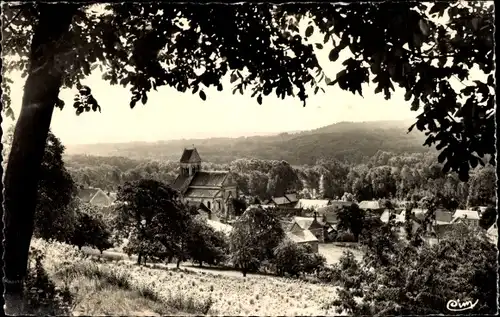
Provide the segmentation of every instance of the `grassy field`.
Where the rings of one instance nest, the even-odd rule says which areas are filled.
[[[222,275],[185,269],[171,269],[138,266],[123,260],[96,260],[70,246],[57,243],[49,243],[36,239],[32,244],[43,251],[46,255],[44,266],[50,277],[58,287],[68,287],[74,295],[72,315],[200,315],[204,314],[219,315],[334,315],[334,310],[327,311],[324,307],[332,300],[337,288],[331,285],[314,284],[298,280],[264,276],[247,277]]]
[[[328,264],[333,264],[337,263],[342,255],[345,251],[351,251],[355,256],[356,260],[361,260],[362,256],[362,252],[356,249],[336,246],[332,244],[328,244],[324,243],[325,244],[319,244],[318,252],[325,257]]]

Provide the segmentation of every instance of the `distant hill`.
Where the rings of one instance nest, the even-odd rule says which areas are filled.
[[[162,141],[154,142],[141,142],[76,145],[67,145],[66,155],[83,154],[102,156],[119,156],[141,160],[145,159],[178,160],[184,148],[195,145],[204,161],[219,163],[226,163],[239,158],[251,158],[285,160],[294,165],[311,164],[323,157],[333,157],[355,163],[361,162],[365,158],[373,155],[379,150],[389,151],[397,153],[408,152],[425,152],[431,150],[423,145],[426,136],[418,130],[407,133],[409,126],[414,122],[404,121],[374,121],[372,122],[341,122],[313,130],[274,135],[231,138],[216,138]]]

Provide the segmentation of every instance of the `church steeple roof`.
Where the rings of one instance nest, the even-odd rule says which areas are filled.
[[[181,157],[180,162],[181,163],[201,163],[201,159],[198,152],[197,152],[196,148],[193,147],[192,149],[184,149],[184,151]]]

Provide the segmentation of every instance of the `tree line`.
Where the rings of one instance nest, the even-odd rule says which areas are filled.
[[[495,170],[493,166],[479,166],[472,170],[470,178],[467,182],[460,181],[458,174],[453,172],[447,173],[442,172],[443,165],[438,162],[438,155],[434,153],[407,153],[399,154],[380,150],[360,164],[344,162],[334,159],[319,159],[314,165],[292,166],[287,161],[251,159],[237,159],[228,164],[203,163],[203,170],[230,170],[234,175],[240,190],[244,195],[257,197],[262,200],[280,196],[288,192],[297,192],[303,198],[317,198],[340,199],[347,193],[352,194],[357,201],[378,199],[418,200],[431,195],[440,195],[449,202],[449,208],[465,208],[469,206],[485,206],[496,203]],[[64,158],[70,173],[77,183],[83,186],[97,187],[109,191],[116,191],[119,185],[127,181],[133,181],[145,178],[153,179],[167,183],[171,183],[179,173],[178,161],[138,161],[120,157],[97,157],[85,155],[77,155]]]

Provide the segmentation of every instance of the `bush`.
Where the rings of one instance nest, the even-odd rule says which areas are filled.
[[[319,271],[325,266],[326,262],[326,258],[320,254],[314,253],[306,253],[304,254],[303,263],[303,272],[307,274],[312,274],[314,273],[319,274]]]
[[[336,242],[356,242],[356,240],[353,234],[349,232],[339,232],[336,237]]]
[[[68,315],[71,310],[71,307],[73,299],[71,294],[69,288],[59,289],[55,286],[54,282],[50,280],[48,275],[43,265],[43,263],[45,256],[42,250],[32,247],[29,254],[30,261],[28,270],[28,274],[24,286],[24,291],[28,305],[24,313],[28,314],[43,315]]]
[[[334,283],[339,281],[340,279],[340,270],[325,266],[324,266],[319,269],[318,275],[318,279],[322,282],[327,283]]]
[[[97,249],[101,252],[112,247],[111,238],[111,233],[102,219],[98,216],[79,211],[77,211],[76,224],[73,232],[69,240],[70,243],[76,246],[80,249],[84,246],[88,246]]]
[[[274,249],[274,259],[276,272],[279,276],[283,276],[286,273],[297,277],[302,273],[311,273],[318,272],[320,268],[324,266],[326,260],[323,256],[311,252],[311,247],[299,245],[289,239],[285,239]]]

